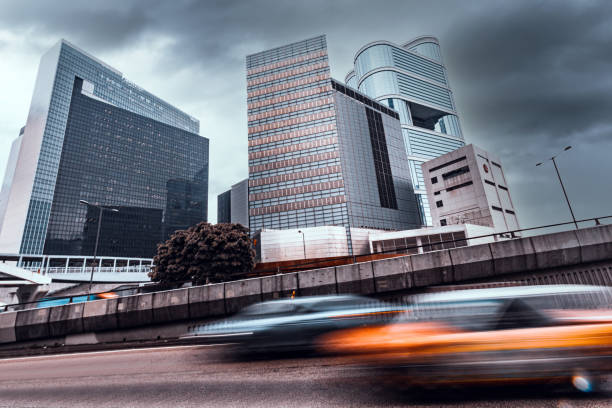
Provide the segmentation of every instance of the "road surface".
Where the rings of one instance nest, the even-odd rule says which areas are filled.
[[[0,360],[0,407],[224,407],[396,407],[409,406],[432,407],[552,407],[559,408],[582,407],[612,407],[612,395],[582,396],[572,392],[544,390],[537,388],[489,391],[445,392],[436,391],[418,398],[380,386],[370,373],[357,369],[344,360],[336,358],[279,359],[264,361],[230,361],[222,357],[224,348],[217,346],[197,346],[193,345],[13,358]]]

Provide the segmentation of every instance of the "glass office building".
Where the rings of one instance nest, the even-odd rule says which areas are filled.
[[[398,113],[354,90],[350,90],[330,78],[330,74],[325,35],[247,56],[248,133],[249,143],[249,220],[252,233],[264,228],[275,229],[287,229],[331,225],[362,227],[378,229],[406,229],[420,226],[408,167],[401,163],[405,155]]]
[[[433,37],[421,37],[400,46],[386,41],[378,41],[367,44],[356,53],[354,60],[354,68],[345,78],[345,83],[399,112],[403,136],[411,174],[423,224],[432,225],[421,164],[431,159],[447,153],[463,146],[464,142],[458,115],[437,39]]]
[[[231,189],[222,193],[217,196],[217,223],[231,223]]]
[[[121,210],[115,216],[105,212],[106,221],[102,225],[100,254],[107,256],[151,256],[151,243],[168,235],[171,230],[206,218],[207,202],[202,199],[208,187],[208,140],[199,136],[199,121],[130,82],[118,71],[62,39],[42,57],[27,121],[15,167],[0,236],[0,251],[27,254],[89,254],[92,214],[78,200]],[[149,230],[151,239],[138,250],[127,241],[143,239]],[[124,228],[117,231],[110,228],[111,223]]]

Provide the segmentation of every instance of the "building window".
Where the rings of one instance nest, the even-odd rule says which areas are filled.
[[[435,167],[430,169],[429,170],[430,173],[443,168],[462,161],[465,160],[466,160],[466,156],[463,156],[459,158],[446,163]]]
[[[502,209],[502,208],[496,206],[492,206],[492,210],[493,209],[497,211],[500,211],[501,213]]]
[[[431,183],[434,184],[436,184],[438,181],[437,177],[432,177],[431,179]]]
[[[434,191],[434,195],[440,195],[440,191],[436,191],[435,193]]]
[[[515,212],[511,210],[505,210],[506,213],[510,214],[515,215]]]
[[[440,221],[440,225],[442,226],[446,226],[447,224],[447,223],[446,219],[441,219]]]
[[[443,207],[443,203],[442,200],[438,200],[440,201],[436,201],[436,207],[438,208]]]
[[[474,182],[470,181],[465,183],[464,183],[451,187],[445,190],[448,192],[464,187],[474,184],[472,183]]]
[[[469,168],[468,166],[464,166],[459,168],[443,174],[442,176],[444,180],[469,172]]]

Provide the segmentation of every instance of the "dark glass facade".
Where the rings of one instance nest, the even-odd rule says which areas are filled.
[[[217,223],[231,223],[231,190],[229,190],[217,196],[217,211],[218,209],[217,218]]]
[[[385,208],[398,209],[394,188],[392,175],[382,119],[382,114],[366,107],[366,114],[372,149],[377,183],[380,199],[380,205]]]
[[[117,107],[82,92],[83,81],[76,77],[72,95],[44,248],[44,254],[92,255],[99,217],[99,209],[80,204],[79,199],[109,209],[118,209],[118,212],[103,211],[98,254],[106,256],[131,257],[152,257],[158,244],[178,229],[183,229],[207,219],[208,169],[208,139],[193,133]]]

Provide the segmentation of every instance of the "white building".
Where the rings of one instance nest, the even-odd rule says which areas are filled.
[[[457,224],[471,224],[489,227],[493,228],[497,233],[519,229],[516,213],[510,194],[508,185],[499,159],[486,151],[470,144],[424,163],[422,167],[434,226],[441,226]]]
[[[369,235],[373,230],[357,228],[350,228],[349,234],[344,226],[321,226],[298,229],[278,230],[265,229],[257,232],[253,238],[257,254],[258,262],[276,262],[292,260],[337,257],[349,255],[348,240],[352,241],[355,255],[366,254],[370,253]]]
[[[373,231],[369,233],[369,241],[371,253],[389,253],[416,254],[433,251],[486,243],[495,241],[496,237],[490,235],[495,233],[494,228],[469,224],[460,224],[425,228],[410,230],[388,232],[386,231]]]

